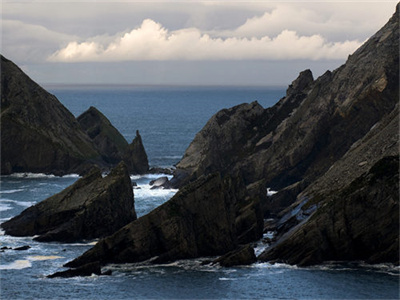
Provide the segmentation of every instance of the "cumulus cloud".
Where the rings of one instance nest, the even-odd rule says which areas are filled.
[[[107,41],[102,37],[94,37],[83,42],[73,41],[63,48],[55,52],[49,57],[49,61],[70,62],[148,60],[162,61],[169,60],[272,60],[305,59],[317,60],[326,59],[343,59],[362,44],[358,40],[339,42],[330,42],[318,34],[300,36],[295,30],[284,30],[275,36],[247,37],[220,37],[202,32],[198,29],[192,28],[170,31],[151,19],[145,19],[139,27],[128,32],[116,34],[110,42],[108,37]]]

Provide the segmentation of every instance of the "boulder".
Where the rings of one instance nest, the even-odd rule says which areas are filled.
[[[98,168],[93,168],[87,175],[59,193],[25,210],[19,215],[1,224],[6,234],[17,236],[30,236],[39,235],[35,239],[39,241],[49,241],[72,242],[85,239],[92,239],[106,236],[113,233],[123,226],[136,219],[136,214],[134,208],[133,192],[130,178],[124,163],[120,163],[107,177],[103,178]]]
[[[161,263],[181,259],[205,256],[219,255],[234,249],[237,245],[236,233],[234,224],[235,220],[234,206],[236,201],[234,180],[230,178],[223,178],[217,173],[200,178],[183,188],[170,200],[146,215],[127,225],[112,235],[101,240],[92,248],[76,259],[66,264],[67,267],[77,267],[90,262],[100,261],[102,265],[109,263],[130,263],[143,261],[152,258],[153,262]]]
[[[229,252],[213,261],[213,264],[219,264],[223,267],[230,267],[242,265],[249,265],[255,263],[257,260],[254,250],[252,246],[248,244],[249,245],[245,245],[241,246],[234,250]]]
[[[167,176],[163,176],[149,182],[150,186],[152,186],[151,189],[163,189],[161,188],[167,189],[171,187],[170,181],[169,180]]]

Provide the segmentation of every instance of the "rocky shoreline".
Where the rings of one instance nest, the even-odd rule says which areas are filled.
[[[361,260],[373,263],[399,263],[399,31],[399,3],[395,13],[385,26],[349,57],[344,65],[315,79],[309,69],[301,72],[288,88],[285,97],[272,107],[265,109],[255,102],[222,110],[213,116],[196,136],[177,165],[170,181],[160,179],[154,186],[179,188],[179,192],[167,202],[138,220],[131,214],[122,225],[98,236],[104,236],[94,247],[65,265],[76,270],[84,266],[97,267],[112,263],[128,263],[146,261],[164,263],[180,259],[211,256],[222,256],[212,262],[227,266],[252,263],[256,260],[308,266],[334,260],[345,261]],[[20,113],[13,80],[26,80],[30,89],[23,90],[24,94],[32,93],[32,82],[20,74],[15,77],[16,67],[2,57],[6,65],[2,92],[5,108],[2,112],[2,128],[10,128],[2,139],[2,152],[15,131],[22,131],[21,136],[32,136],[34,140],[14,142],[19,143],[31,143],[37,153],[50,153],[54,144],[66,146],[56,149],[52,162],[38,157],[29,166],[23,152],[17,160],[6,148],[2,157],[2,173],[24,170],[60,173],[74,170],[87,171],[89,165],[97,164],[101,168],[109,168],[122,161],[109,175],[124,173],[124,186],[132,190],[128,172],[147,173],[149,166],[139,133],[131,145],[118,135],[105,117],[93,107],[77,119],[69,117],[63,121],[68,125],[67,134],[73,127],[75,131],[58,138],[51,127],[46,133],[43,128],[44,120],[38,120],[36,114]],[[264,232],[276,230],[276,235],[269,248],[256,258],[251,244],[261,239]],[[69,115],[57,103],[55,97],[46,94],[51,107],[60,114]],[[112,189],[116,194],[105,198],[125,203],[122,191]],[[56,195],[36,205],[52,207],[54,199],[63,200]],[[93,172],[76,183],[90,185]],[[118,219],[121,212],[113,211],[106,214]],[[78,193],[78,197],[92,197],[93,193]],[[72,186],[59,194],[63,195],[77,188]],[[35,85],[37,92],[43,97],[45,91]],[[268,193],[268,188],[279,192],[275,194]],[[96,192],[102,193],[103,189],[95,187]],[[24,213],[14,219],[23,218]],[[49,146],[39,146],[39,142]],[[38,218],[29,216],[29,220]]]

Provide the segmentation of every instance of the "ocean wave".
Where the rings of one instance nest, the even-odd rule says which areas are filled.
[[[0,270],[6,270],[15,269],[13,270],[19,269],[23,269],[28,268],[33,266],[29,260],[17,260],[9,264],[0,264]]]
[[[1,210],[2,203],[14,203],[15,204],[24,207],[29,207],[35,204],[36,204],[36,202],[28,201],[20,201],[8,199],[0,199],[0,212]],[[4,204],[6,205],[8,204]]]
[[[30,256],[26,256],[27,260],[32,261],[36,261],[53,260],[63,258],[65,258],[66,257],[51,255],[46,256],[44,255],[34,255]]]
[[[0,194],[10,194],[24,191],[26,190],[22,189],[12,189],[10,190],[0,190]]]
[[[178,190],[176,189],[151,189],[151,185],[139,185],[140,188],[134,190],[135,198],[135,199],[139,199],[153,201],[155,201],[150,198],[158,197],[156,198],[163,197],[171,197],[176,194]]]
[[[27,172],[25,173],[14,173],[10,175],[7,175],[7,177],[24,178],[78,178],[80,177],[79,174],[67,174],[62,176],[58,176],[51,174],[37,173],[33,173]]]
[[[0,203],[0,212],[3,211],[11,210],[12,208],[10,205],[6,204],[4,204]]]
[[[173,176],[168,174],[161,173],[158,173],[154,174],[150,174],[136,175],[132,175],[130,176],[131,180],[146,180],[144,179],[152,180],[157,179],[161,177],[166,177],[170,180]]]

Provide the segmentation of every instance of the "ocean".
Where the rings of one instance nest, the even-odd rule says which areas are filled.
[[[62,265],[78,256],[91,247],[97,241],[85,241],[71,244],[35,242],[31,237],[12,237],[0,232],[0,247],[12,248],[0,250],[0,299],[242,299],[399,299],[399,268],[391,265],[367,265],[361,262],[341,263],[328,263],[314,267],[300,268],[283,264],[256,263],[250,266],[229,268],[200,264],[205,259],[184,260],[162,265],[150,265],[146,263],[111,265],[104,267],[113,271],[113,276],[78,277],[69,279],[49,279],[45,276],[61,270]],[[139,129],[151,167],[171,167],[177,163],[196,134],[218,110],[246,102],[258,101],[265,108],[273,105],[285,95],[285,87],[223,87],[157,86],[46,86],[76,117],[92,106],[98,108],[124,136],[130,143]],[[13,174],[1,177],[0,202],[0,223],[18,214],[26,208],[60,191],[80,178],[75,174],[60,177],[42,174]],[[136,213],[141,217],[172,197],[177,190],[150,190],[149,181],[161,175],[151,174],[142,176],[131,176],[141,189],[134,189]],[[255,245],[257,252],[261,252],[266,246],[260,242]],[[28,250],[12,250],[22,246],[30,246]]]

